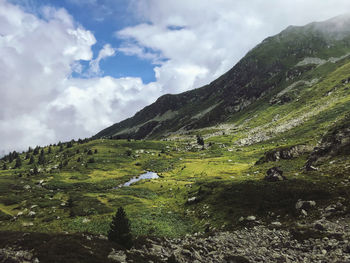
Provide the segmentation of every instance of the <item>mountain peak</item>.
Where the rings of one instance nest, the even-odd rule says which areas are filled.
[[[350,32],[350,14],[343,14],[321,22],[316,22],[312,23],[305,27],[313,28],[313,29],[335,38],[338,39],[346,37]]]

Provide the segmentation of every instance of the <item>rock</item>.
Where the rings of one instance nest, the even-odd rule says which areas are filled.
[[[256,217],[254,216],[249,216],[245,219],[248,221],[255,221],[256,219]]]
[[[290,147],[286,147],[274,149],[265,153],[263,157],[259,159],[256,163],[256,165],[262,164],[268,162],[272,162],[278,161],[281,159],[287,160],[292,159],[298,157],[303,154],[308,153],[312,151],[312,147],[311,146],[303,145],[297,145]]]
[[[296,209],[298,210],[302,209],[307,210],[311,208],[316,206],[316,202],[314,201],[306,201],[298,200],[298,201],[295,206]]]
[[[192,198],[188,198],[187,203],[189,204],[193,203],[197,201],[197,197],[190,197]]]
[[[301,209],[301,213],[303,216],[307,216],[309,214],[303,209]]]
[[[321,222],[317,222],[314,224],[314,228],[320,231],[324,231],[325,230],[325,226],[320,223]]]
[[[0,262],[17,263],[31,263],[31,262],[35,263],[39,263],[39,261],[38,259],[33,257],[33,253],[31,251],[21,250],[16,250],[13,248],[2,248],[4,249],[0,249]]]
[[[283,176],[283,172],[280,168],[276,167],[272,167],[274,168],[270,168],[267,172],[267,176],[265,176],[264,180],[269,182],[273,182],[286,180],[285,176]]]
[[[310,155],[304,167],[308,170],[312,170],[317,169],[313,166],[326,161],[327,161],[331,158],[338,155],[342,152],[349,153],[350,143],[350,115],[346,115],[343,119],[339,120],[336,125],[331,128],[323,137],[319,145],[315,147],[313,151]]]
[[[28,214],[28,216],[33,217],[37,214],[33,211],[30,211]]]
[[[277,221],[276,222],[272,222],[271,225],[274,227],[281,227],[282,225],[283,224]]]
[[[90,219],[86,218],[85,217],[82,221],[82,223],[86,224],[87,223],[91,221]]]
[[[127,262],[126,259],[127,258],[124,252],[122,251],[115,251],[113,248],[112,251],[109,253],[108,258],[109,259],[122,263],[126,263]]]

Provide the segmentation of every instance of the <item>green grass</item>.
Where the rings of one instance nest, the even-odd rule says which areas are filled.
[[[266,151],[301,144],[315,146],[325,133],[344,119],[350,108],[350,86],[341,84],[341,80],[347,78],[350,71],[350,64],[345,60],[336,64],[326,64],[302,75],[298,78],[311,80],[317,77],[323,77],[318,83],[310,87],[301,85],[292,91],[294,100],[283,105],[269,105],[269,99],[292,83],[287,81],[277,90],[256,102],[227,122],[230,128],[221,132],[219,125],[210,129],[197,130],[177,141],[119,140],[98,139],[80,144],[76,142],[68,149],[65,143],[62,152],[59,146],[51,146],[52,153],[48,154],[48,147],[44,148],[46,161],[45,165],[39,165],[39,174],[33,174],[34,165],[29,165],[24,153],[20,154],[23,164],[21,169],[0,170],[0,230],[58,233],[68,232],[73,233],[87,232],[106,235],[112,216],[118,208],[123,205],[131,221],[133,234],[137,236],[160,236],[177,237],[204,230],[208,224],[229,229],[240,227],[239,218],[243,216],[254,215],[267,222],[276,220],[269,215],[272,211],[282,221],[292,224],[298,217],[294,207],[297,199],[314,200],[321,206],[326,206],[340,196],[349,200],[349,187],[340,183],[349,176],[348,168],[350,164],[346,155],[333,157],[335,164],[322,163],[317,172],[307,172],[303,169],[308,157],[307,153],[295,159],[254,165]],[[271,183],[263,181],[266,171],[273,166],[280,166],[288,180],[283,182]],[[158,172],[160,179],[140,181],[128,187],[118,187],[133,177],[142,174],[145,170]],[[240,140],[260,133],[267,134],[269,138],[247,145],[237,144]],[[203,149],[195,145],[195,134],[209,136]],[[291,123],[303,115],[308,116],[296,125],[278,132],[285,125]],[[189,203],[188,198],[197,197],[195,202]],[[312,211],[310,217],[317,216],[317,211]],[[11,221],[19,212],[23,214]],[[29,216],[30,211],[35,212],[35,216]],[[95,159],[93,163],[87,162],[91,158]],[[14,162],[6,164],[13,168]]]

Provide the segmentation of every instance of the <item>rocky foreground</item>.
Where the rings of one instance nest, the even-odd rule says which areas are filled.
[[[223,232],[213,231],[209,234],[201,235],[197,234],[180,239],[149,238],[138,240],[135,247],[130,250],[123,250],[113,245],[102,236],[82,235],[77,239],[67,238],[63,235],[58,239],[45,240],[41,237],[42,241],[35,240],[37,246],[30,250],[27,244],[22,246],[24,240],[30,241],[30,234],[23,234],[22,238],[14,242],[9,241],[7,245],[2,244],[0,251],[0,262],[130,262],[238,262],[350,262],[350,217],[346,215],[334,218],[334,213],[339,212],[342,208],[339,203],[328,207],[323,212],[323,217],[319,220],[306,222],[306,217],[295,225],[287,228],[278,221],[267,224],[263,224],[252,215],[243,219],[247,226],[233,232]],[[312,201],[297,204],[300,210],[313,205]],[[57,244],[60,242],[66,242],[66,246]],[[77,242],[83,249],[78,247]],[[73,246],[68,244],[72,242]],[[47,255],[51,254],[51,258]]]
[[[339,218],[339,220],[331,221],[325,219],[319,220],[311,224],[299,225],[291,231],[280,228],[283,227],[277,222],[268,227],[260,225],[231,232],[219,232],[207,237],[188,237],[184,239],[166,240],[148,240],[149,246],[145,245],[140,249],[132,249],[126,253],[121,251],[117,252],[112,252],[108,257],[120,262],[131,262],[130,259],[137,255],[140,257],[148,258],[146,255],[153,255],[161,260],[161,262],[350,262],[350,245],[349,241],[350,233],[350,218]]]

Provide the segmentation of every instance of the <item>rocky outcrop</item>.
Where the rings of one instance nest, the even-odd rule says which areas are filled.
[[[263,157],[260,158],[256,163],[257,165],[268,162],[273,162],[277,161],[281,159],[289,159],[296,158],[303,154],[308,153],[312,151],[312,147],[307,145],[295,145],[295,146],[279,148],[271,150],[265,153]]]
[[[270,168],[267,172],[267,176],[263,179],[266,181],[270,182],[274,182],[286,180],[286,178],[287,177],[283,176],[283,172],[280,168],[276,167],[272,167],[274,168]]]
[[[315,170],[314,166],[332,157],[340,155],[350,155],[350,115],[347,115],[341,122],[326,133],[323,137],[319,146],[316,147],[310,155],[306,164],[305,167],[308,170]]]
[[[4,249],[0,249],[0,262],[8,263],[6,262],[17,263],[39,263],[39,259],[35,257],[34,256],[32,252],[33,251],[20,250],[12,248],[2,248]]]

